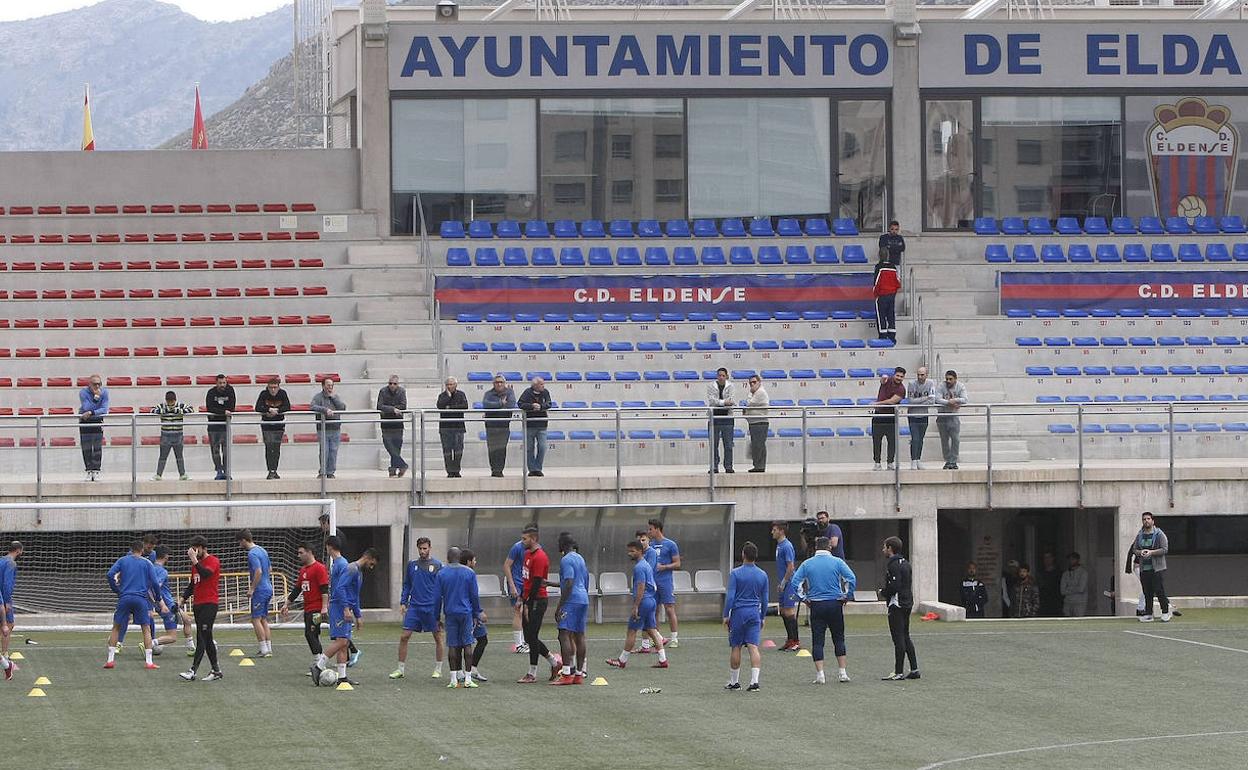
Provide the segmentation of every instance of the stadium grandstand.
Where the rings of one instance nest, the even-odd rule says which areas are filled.
[[[101,509],[89,522],[68,508],[93,501],[274,498],[276,511],[256,528],[315,527],[309,507],[281,509],[280,498],[336,499],[336,527],[385,555],[363,603],[385,618],[398,609],[403,568],[416,531],[433,532],[435,553],[465,534],[479,552],[504,550],[528,519],[574,505],[589,532],[620,536],[629,507],[688,510],[688,593],[714,618],[736,540],[770,543],[767,524],[828,511],[844,530],[865,611],[880,611],[881,540],[897,533],[911,546],[917,607],[957,620],[964,564],[976,560],[998,616],[1002,568],[1011,560],[1039,563],[1044,551],[1084,553],[1090,614],[1134,614],[1134,603],[1104,600],[1113,579],[1128,598],[1137,586],[1122,558],[1144,510],[1156,511],[1171,536],[1171,593],[1189,606],[1248,601],[1244,461],[1248,424],[1248,151],[1239,128],[1248,128],[1248,34],[1241,2],[1024,2],[836,4],[747,0],[738,5],[575,4],[510,0],[496,6],[390,6],[369,0],[326,12],[314,33],[328,62],[319,103],[329,129],[326,150],[6,153],[0,163],[0,498],[65,505],[33,519],[6,512],[1,530],[27,539],[43,527],[116,534],[134,527],[131,510]],[[910,403],[882,421],[873,402],[898,366],[909,384],[923,366],[938,389],[953,370],[968,399],[958,411],[932,408],[932,422],[960,420],[961,449],[948,456],[933,424],[918,468],[912,465]],[[502,478],[491,475],[483,399],[499,377],[517,396],[539,376],[553,399],[542,474],[525,470],[526,419],[511,413]],[[188,481],[154,480],[166,390],[197,411],[184,419]],[[84,480],[79,393],[98,374],[109,396],[98,481]],[[230,477],[215,481],[204,399],[223,373],[239,404],[229,419]],[[451,376],[468,400],[461,478],[445,468],[436,401]],[[257,399],[274,377],[290,398],[278,479],[267,478]],[[713,396],[721,366],[739,394],[732,413],[736,474],[715,473]],[[324,473],[313,401],[328,378],[345,404],[337,470]],[[376,401],[393,374],[406,391],[401,475],[385,449]],[[756,376],[768,395],[765,473],[751,474],[750,426],[739,407]],[[881,328],[873,289],[877,261],[897,265],[896,332]],[[895,464],[872,454],[880,430],[897,433]],[[186,530],[189,520],[173,508],[144,527]],[[881,247],[891,221],[898,222],[905,252]],[[624,567],[591,562],[595,575]]]

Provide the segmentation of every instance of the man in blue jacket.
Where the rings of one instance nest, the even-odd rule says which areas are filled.
[[[742,565],[731,571],[726,592],[723,622],[729,633],[730,657],[730,678],[724,689],[732,691],[740,689],[740,667],[743,647],[748,648],[751,663],[750,680],[747,692],[756,692],[760,690],[759,679],[761,667],[761,657],[759,643],[769,597],[769,581],[766,573],[755,564],[758,556],[758,548],[753,542],[745,542],[742,551]]]
[[[102,377],[98,374],[92,374],[89,379],[89,384],[79,392],[80,405],[78,411],[80,426],[80,441],[87,481],[97,481],[101,471],[103,435],[103,417],[109,413],[109,393],[102,385]]]
[[[815,684],[825,684],[824,661],[825,633],[830,630],[838,666],[838,681],[843,682],[851,681],[847,671],[843,604],[851,598],[856,587],[856,576],[846,562],[831,553],[828,538],[818,537],[815,543],[815,554],[804,561],[793,575],[792,582],[796,587],[800,598],[808,603],[812,640],[812,654],[816,671]]]
[[[110,569],[107,576],[108,585],[118,598],[108,645],[107,660],[104,668],[113,670],[117,639],[121,628],[132,622],[142,627],[146,669],[153,670],[160,668],[152,660],[152,635],[149,620],[153,605],[153,599],[159,592],[153,565],[143,554],[143,542],[136,539],[131,545],[130,553],[120,558]]]

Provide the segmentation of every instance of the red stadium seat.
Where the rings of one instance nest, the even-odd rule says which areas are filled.
[[[50,358],[68,358],[70,354],[69,348],[65,347],[54,347],[52,348],[46,348],[44,352],[45,357]]]
[[[118,261],[103,261],[97,264],[97,269],[102,271],[105,270],[121,270],[123,267],[122,262]]]
[[[151,214],[173,214],[176,210],[174,206],[170,204],[153,204],[150,208]]]
[[[152,239],[154,243],[172,243],[177,242],[178,238],[176,233],[154,233]]]
[[[43,323],[43,328],[47,329],[54,328],[69,328],[69,319],[55,318],[57,319],[45,319]]]
[[[140,318],[132,318],[130,324],[131,328],[156,328],[156,318],[142,317]]]
[[[253,376],[254,384],[259,385],[266,385],[269,380],[280,376],[273,373],[267,374],[258,374]],[[292,409],[293,411],[293,404]]]
[[[238,269],[238,262],[235,260],[213,260],[212,265],[212,269]]]
[[[192,384],[192,379],[190,376],[182,375],[170,375],[165,378],[165,382],[167,386],[188,386]]]
[[[227,376],[227,383],[233,385],[243,385],[250,384],[251,380],[250,376],[245,374],[235,374]]]
[[[131,436],[113,436],[108,439],[109,446],[132,446],[132,440]],[[112,414],[118,412],[115,410],[110,410]]]
[[[209,327],[214,326],[216,321],[215,317],[209,316],[193,316],[190,320],[190,325],[194,327]]]
[[[288,241],[292,239],[291,233],[287,231],[269,231],[266,236],[268,241]]]
[[[283,213],[289,210],[287,204],[283,203],[264,203],[262,209],[264,213]]]
[[[126,269],[136,271],[146,271],[151,270],[152,266],[151,262],[146,260],[138,260],[134,261],[126,261]]]
[[[300,344],[282,344],[280,350],[283,355],[288,355],[303,354],[307,353],[307,346]]]
[[[139,386],[160,386],[162,383],[162,377],[149,375],[147,376],[138,376],[135,383]]]
[[[18,416],[42,416],[45,410],[41,407],[18,407]],[[19,378],[19,384],[21,381]]]
[[[295,239],[300,241],[315,240],[320,240],[320,233],[317,231],[297,231],[295,234]]]
[[[307,323],[314,325],[322,325],[331,324],[332,322],[331,316],[326,314],[320,314],[316,315],[309,315],[307,318]]]
[[[219,287],[216,291],[216,297],[241,297],[241,289],[234,287]]]
[[[63,243],[65,239],[63,235],[59,234],[41,234],[39,237],[39,244],[59,244]]]
[[[240,316],[223,316],[218,319],[218,324],[221,326],[244,326],[244,319]]]
[[[14,262],[12,265],[12,271],[35,271],[37,266],[35,262]]]
[[[70,271],[91,271],[95,269],[95,264],[92,262],[70,262],[69,267]]]
[[[7,300],[9,297],[7,290],[0,289],[0,300]],[[0,324],[0,328],[8,328],[8,319],[0,319],[1,323]]]
[[[181,238],[182,242],[204,242],[207,240],[207,236],[201,232],[193,232],[189,233],[182,233]]]
[[[294,259],[286,258],[275,258],[270,261],[270,267],[274,269],[278,269],[295,268],[296,264]]]
[[[277,346],[270,344],[263,344],[259,345],[253,345],[251,351],[253,355],[272,355],[277,353]]]
[[[263,235],[261,232],[251,231],[243,232],[238,233],[238,241],[258,241],[263,240]]]
[[[100,357],[100,349],[95,347],[79,347],[74,349],[74,356],[79,358],[96,357]]]
[[[304,320],[302,316],[298,315],[282,315],[278,316],[278,325],[302,325]]]
[[[10,242],[13,244],[31,244],[35,243],[35,239],[34,235],[24,234],[18,235],[10,235]]]
[[[310,384],[312,380],[310,375],[306,374],[287,374],[285,377],[286,384]]]
[[[327,287],[321,286],[311,286],[307,287],[304,287],[302,292],[304,296],[327,296],[328,292]]]
[[[234,207],[235,213],[258,213],[260,209],[259,205],[254,203],[236,203]]]
[[[192,445],[196,445],[198,442],[196,436],[191,434],[186,434],[184,437],[184,444],[189,446]]]
[[[76,439],[71,436],[61,436],[59,437],[52,437],[49,443],[51,447],[58,448],[71,448],[77,445]]]
[[[16,445],[15,439],[11,437],[0,437],[0,448],[14,448]]]
[[[271,293],[269,287],[249,287],[245,289],[244,295],[248,297],[269,297]]]
[[[122,213],[127,214],[147,214],[147,205],[132,204],[128,204],[122,206]]]
[[[244,269],[264,269],[268,267],[267,261],[263,259],[243,259],[241,265]]]
[[[332,378],[335,382],[341,382],[341,376],[335,372],[322,372],[316,374],[314,379],[317,383],[321,383],[323,380]]]
[[[136,357],[155,357],[159,355],[159,349],[154,346],[144,346],[140,347],[135,347],[132,354]]]
[[[45,384],[50,388],[57,387],[71,387],[72,382],[70,377],[48,377]]]
[[[95,236],[95,241],[98,243],[118,243],[122,240],[120,234],[114,233],[100,233]]]
[[[298,296],[299,292],[298,287],[275,287],[273,290],[273,296],[278,297]]]
[[[206,208],[208,213],[232,213],[232,208],[230,204],[208,204]]]
[[[81,376],[76,379],[75,386],[80,388],[89,386],[90,376]]]
[[[43,271],[61,271],[65,270],[65,263],[58,261],[49,261],[45,262],[41,262],[39,269]]]
[[[63,213],[62,207],[59,205],[44,205],[37,208],[37,213],[41,215],[59,215]]]
[[[181,265],[180,261],[176,260],[157,260],[154,267],[158,270],[175,270],[180,269]]]
[[[218,356],[218,348],[215,346],[193,346],[192,351],[194,356]]]
[[[209,269],[209,260],[188,260],[183,263],[183,269],[188,270],[204,270]]]
[[[180,204],[177,209],[178,213],[183,214],[200,214],[204,212],[204,207],[200,204]]]
[[[145,243],[149,242],[149,235],[146,233],[126,233],[123,240],[127,243]]]
[[[125,291],[122,289],[101,289],[99,293],[100,299],[125,299]]]
[[[78,318],[73,321],[72,328],[98,328],[99,324],[98,319],[92,318]]]
[[[93,242],[93,236],[90,234],[70,234],[67,241],[71,244],[89,244]]]
[[[73,407],[60,406],[58,407],[50,407],[46,410],[48,414],[57,416],[72,415],[76,412]]]
[[[185,317],[162,317],[160,320],[160,325],[163,328],[178,327],[185,327],[187,322]]]
[[[151,436],[141,436],[140,441],[142,446],[158,446],[161,438],[158,434]]]
[[[105,347],[104,352],[104,357],[129,357],[129,349],[126,347]]]
[[[231,232],[214,232],[210,234],[209,239],[213,242],[231,242],[235,240],[235,235]]]
[[[16,300],[33,300],[38,298],[38,291],[31,289],[17,289],[12,291],[12,298]]]
[[[247,345],[223,345],[221,349],[222,355],[247,355]]]
[[[119,213],[119,209],[117,205],[111,204],[105,204],[103,205],[96,205],[94,208],[94,214],[115,214]]]
[[[296,433],[294,436],[294,443],[306,443],[313,444],[318,443],[318,438],[316,433]]]
[[[86,205],[69,205],[65,207],[65,213],[71,215],[82,215],[91,213],[91,207]]]
[[[19,437],[19,446],[23,448],[32,448],[38,446],[46,446],[46,441],[41,442],[34,437]]]
[[[291,211],[298,213],[307,213],[316,211],[316,207],[314,203],[293,203],[291,206]]]
[[[114,387],[131,386],[133,383],[132,378],[127,376],[111,376],[106,378],[106,385],[109,387]]]
[[[162,349],[162,355],[167,356],[184,356],[188,355],[188,348],[185,346],[167,346]]]
[[[303,268],[324,268],[324,262],[322,258],[300,258],[298,261],[298,267]]]
[[[104,318],[102,324],[103,328],[126,328],[128,324],[126,319],[122,318]]]
[[[47,300],[62,300],[67,299],[67,294],[66,290],[60,289],[49,289],[42,292],[41,298]]]
[[[186,290],[186,296],[189,298],[210,298],[212,295],[212,288],[190,288]]]
[[[149,299],[154,297],[154,291],[149,288],[133,288],[127,291],[129,299]]]
[[[247,322],[249,326],[269,326],[274,325],[274,320],[272,316],[249,316]]]
[[[157,295],[160,298],[183,298],[183,290],[179,288],[163,288],[158,290]]]
[[[17,329],[37,329],[39,325],[38,319],[15,319],[13,322],[13,327]]]
[[[235,444],[254,445],[258,443],[258,437],[253,434],[245,434],[241,435],[235,434],[231,440]]]
[[[255,411],[254,408],[251,404],[239,404],[235,411],[238,412],[242,412],[251,413]]]
[[[197,375],[195,378],[195,385],[215,385],[216,380],[215,375]]]

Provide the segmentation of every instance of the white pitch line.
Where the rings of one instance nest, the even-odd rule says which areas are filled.
[[[1026,748],[980,754],[944,760],[923,766],[917,770],[934,770],[956,764],[1030,753],[1096,746],[1167,740],[1248,735],[1248,730],[1237,730],[1171,735],[1147,736],[1089,741]]]
[[[1201,646],[1226,651],[1248,654],[1248,650],[1244,649],[1230,647],[1203,642],[1142,632],[1134,631],[1123,631],[1125,633],[1137,636],[1159,639]]]

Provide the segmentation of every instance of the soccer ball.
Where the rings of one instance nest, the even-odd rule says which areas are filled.
[[[162,654],[163,648],[160,644],[153,643],[152,648],[152,654],[155,656],[159,656]]]
[[[1176,207],[1176,214],[1185,218],[1191,223],[1196,217],[1202,217],[1207,215],[1207,206],[1204,200],[1200,196],[1194,195],[1187,195],[1180,200]]]
[[[339,679],[337,672],[332,669],[325,669],[319,672],[319,680],[320,686],[327,687],[332,687],[338,683]]]

